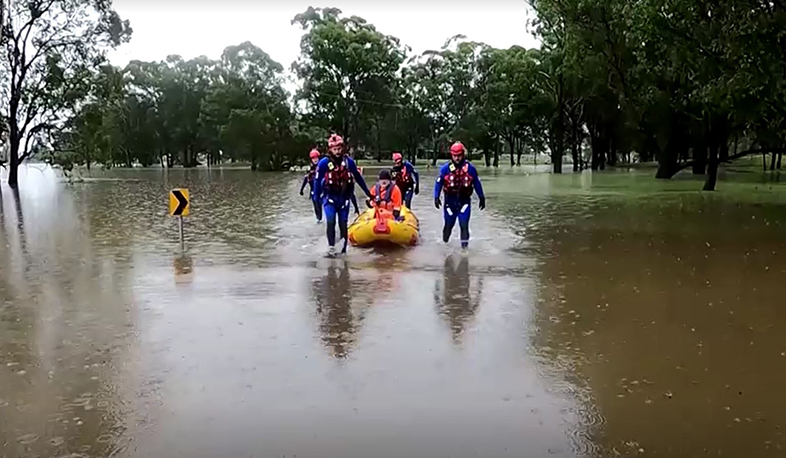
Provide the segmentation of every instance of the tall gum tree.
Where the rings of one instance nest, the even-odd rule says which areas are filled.
[[[32,0],[26,1],[0,0],[3,5],[1,31],[3,51],[0,55],[0,116],[8,125],[9,159],[9,186],[18,186],[18,165],[30,156],[36,144],[44,141],[52,131],[60,127],[77,102],[86,92],[84,85],[90,73],[104,61],[106,50],[130,39],[131,30],[128,21],[123,21],[113,9],[111,0]]]

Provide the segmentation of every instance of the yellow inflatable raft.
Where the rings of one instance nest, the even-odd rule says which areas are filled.
[[[354,246],[369,246],[377,244],[393,244],[403,246],[411,246],[417,243],[419,235],[419,221],[407,207],[402,207],[401,211],[402,221],[397,221],[391,218],[377,218],[375,209],[369,209],[359,215],[348,229],[348,236],[350,243]]]

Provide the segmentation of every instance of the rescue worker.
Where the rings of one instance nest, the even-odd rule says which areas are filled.
[[[358,184],[367,197],[371,197],[368,188],[353,159],[344,155],[344,143],[342,137],[334,134],[327,140],[330,154],[319,161],[315,181],[313,199],[322,203],[327,224],[327,236],[329,247],[329,255],[335,255],[335,224],[338,219],[340,234],[344,241],[341,253],[346,253],[347,243],[347,230],[350,205],[353,197],[354,181]]]
[[[394,152],[392,156],[394,163],[391,174],[403,196],[403,200],[407,208],[411,208],[411,204],[413,196],[419,194],[419,175],[412,164],[408,161],[403,160],[403,155],[399,152]]]
[[[401,219],[400,215],[402,202],[402,195],[400,190],[396,184],[392,181],[390,171],[384,169],[380,171],[377,184],[371,190],[371,198],[368,202],[369,206],[377,210],[378,217],[387,218],[391,216],[397,220]]]
[[[466,150],[462,142],[456,142],[450,147],[451,161],[442,166],[436,180],[434,191],[434,204],[438,210],[441,205],[440,194],[444,189],[445,199],[443,215],[444,216],[443,241],[448,243],[457,218],[460,226],[461,244],[462,249],[466,249],[469,241],[469,223],[471,212],[471,198],[473,191],[478,194],[480,211],[484,209],[486,202],[481,183],[476,170],[474,166],[466,160]]]
[[[323,214],[322,209],[322,204],[316,200],[313,199],[314,189],[314,183],[316,175],[317,165],[321,157],[320,152],[316,149],[312,149],[309,155],[311,163],[309,171],[304,177],[300,191],[300,195],[303,196],[305,187],[308,183],[310,190],[310,197],[312,201],[315,215],[317,219],[317,223],[321,223]]]

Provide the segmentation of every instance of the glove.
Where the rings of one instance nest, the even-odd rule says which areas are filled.
[[[439,197],[436,197],[434,200],[434,204],[437,209],[439,209],[441,206],[441,201]]]
[[[415,195],[418,195],[419,193],[419,184],[416,183],[414,191]]]
[[[304,194],[304,192],[302,188],[300,191],[300,196],[303,196]]]
[[[368,208],[372,208],[373,206],[371,199],[366,199],[365,202]]]
[[[479,200],[479,206],[480,210],[484,210],[486,206],[486,202],[485,197],[481,197]]]

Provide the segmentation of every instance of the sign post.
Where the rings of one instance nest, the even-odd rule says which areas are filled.
[[[183,217],[189,215],[190,211],[190,201],[188,188],[178,188],[170,191],[169,198],[169,212],[170,216],[178,216],[179,232],[181,251],[184,251],[184,236]]]
[[[179,236],[180,240],[181,252],[184,251],[184,235],[183,218],[181,214],[179,217],[178,215],[179,225]]]

